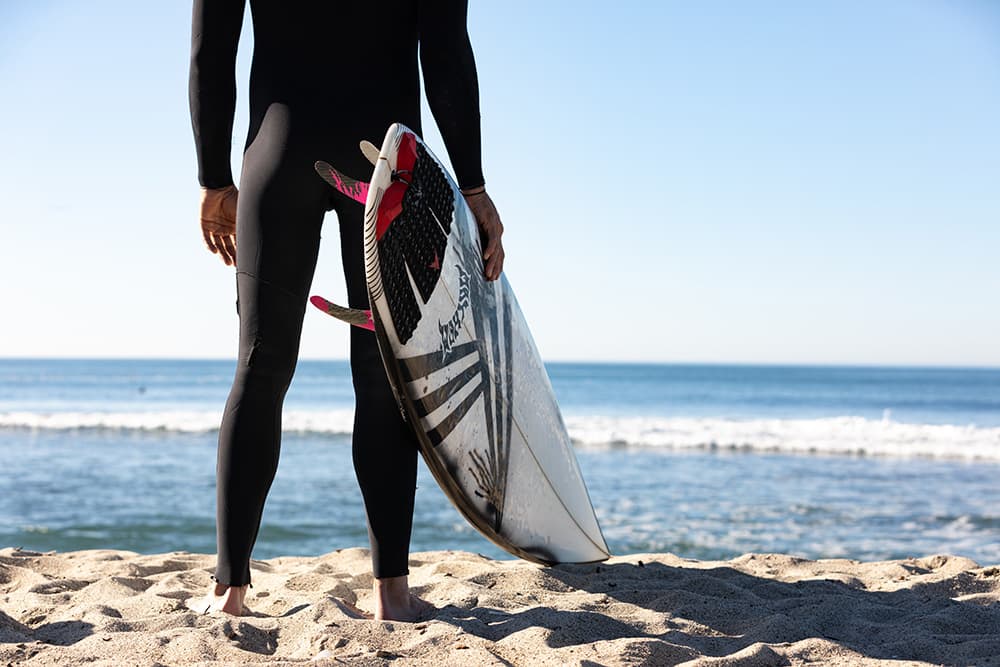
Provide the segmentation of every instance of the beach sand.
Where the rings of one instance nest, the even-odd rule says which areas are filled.
[[[497,561],[467,552],[429,552],[412,554],[410,580],[415,592],[439,607],[433,618],[420,623],[378,622],[353,618],[340,601],[371,609],[371,575],[367,550],[348,548],[317,557],[289,557],[252,562],[254,586],[246,600],[251,616],[205,615],[187,608],[210,588],[214,556],[184,552],[150,555],[108,549],[46,554],[6,547],[0,551],[0,665],[243,665],[247,664],[398,665],[815,665],[923,664],[1000,665],[1000,567],[982,567],[967,559],[951,556],[868,563],[845,560],[810,561],[783,555],[750,554],[728,561],[693,561],[666,554],[630,555],[599,564],[542,568],[520,561]]]

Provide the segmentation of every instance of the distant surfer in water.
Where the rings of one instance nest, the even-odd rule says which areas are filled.
[[[478,83],[466,24],[467,0],[311,1],[290,5],[277,0],[250,0],[254,32],[254,48],[249,90],[250,119],[239,192],[232,181],[230,156],[236,96],[235,61],[246,0],[194,0],[189,94],[201,186],[201,224],[205,245],[236,270],[240,333],[237,369],[220,428],[217,468],[217,565],[205,607],[240,615],[250,579],[250,556],[279,457],[282,403],[296,364],[302,321],[317,257],[324,213],[336,210],[349,303],[354,308],[369,307],[363,260],[363,207],[330,189],[314,172],[313,163],[322,158],[350,175],[363,176],[372,170],[357,148],[360,139],[379,139],[392,122],[401,122],[420,133],[420,75],[459,183],[484,237],[484,275],[494,281],[503,269],[502,227],[482,175]],[[366,507],[374,576],[374,617],[379,619],[414,620],[432,607],[409,593],[407,565],[419,449],[412,431],[402,419],[371,333],[351,326],[351,365],[356,398],[352,456]]]

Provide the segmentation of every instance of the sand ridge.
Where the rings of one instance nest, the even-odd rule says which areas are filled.
[[[896,664],[1000,665],[1000,567],[982,567],[965,558],[941,555],[918,559],[865,563],[847,560],[806,560],[778,554],[748,554],[729,561],[694,561],[667,554],[630,555],[599,564],[541,568],[522,561],[496,561],[474,553],[445,551],[414,553],[410,561],[410,580],[415,592],[439,607],[433,618],[417,624],[377,622],[355,618],[344,603],[371,610],[371,572],[367,549],[343,549],[316,557],[285,557],[252,562],[254,585],[246,601],[253,614],[243,617],[199,614],[187,606],[210,590],[214,556],[182,552],[148,555],[112,550],[40,553],[8,547],[0,551],[0,664],[121,666],[128,665],[580,665],[857,665]]]

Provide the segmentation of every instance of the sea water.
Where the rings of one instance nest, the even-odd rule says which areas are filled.
[[[1000,370],[982,369],[552,363],[547,366],[607,541],[615,554],[668,551],[690,558],[730,558],[746,552],[782,552],[810,558],[843,557],[870,560],[952,552],[988,564],[1000,563]],[[234,361],[150,360],[0,360],[0,545],[44,550],[125,549],[146,553],[180,550],[215,553],[215,462],[218,424],[234,370]],[[285,404],[280,465],[266,505],[254,558],[319,554],[345,547],[368,546],[364,512],[351,461],[352,386],[346,361],[301,361]],[[496,557],[508,557],[467,525],[420,464],[411,550],[465,549]]]

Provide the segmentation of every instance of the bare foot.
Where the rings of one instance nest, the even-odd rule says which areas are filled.
[[[216,584],[212,592],[207,595],[199,602],[187,605],[192,609],[200,613],[207,614],[213,612],[222,612],[236,616],[248,615],[249,611],[244,604],[245,597],[248,589],[248,585],[233,587],[222,584]]]
[[[415,622],[429,618],[436,609],[434,605],[413,595],[409,591],[407,576],[374,579],[373,584],[374,604],[375,608],[374,619],[379,620],[387,620],[409,622]]]

